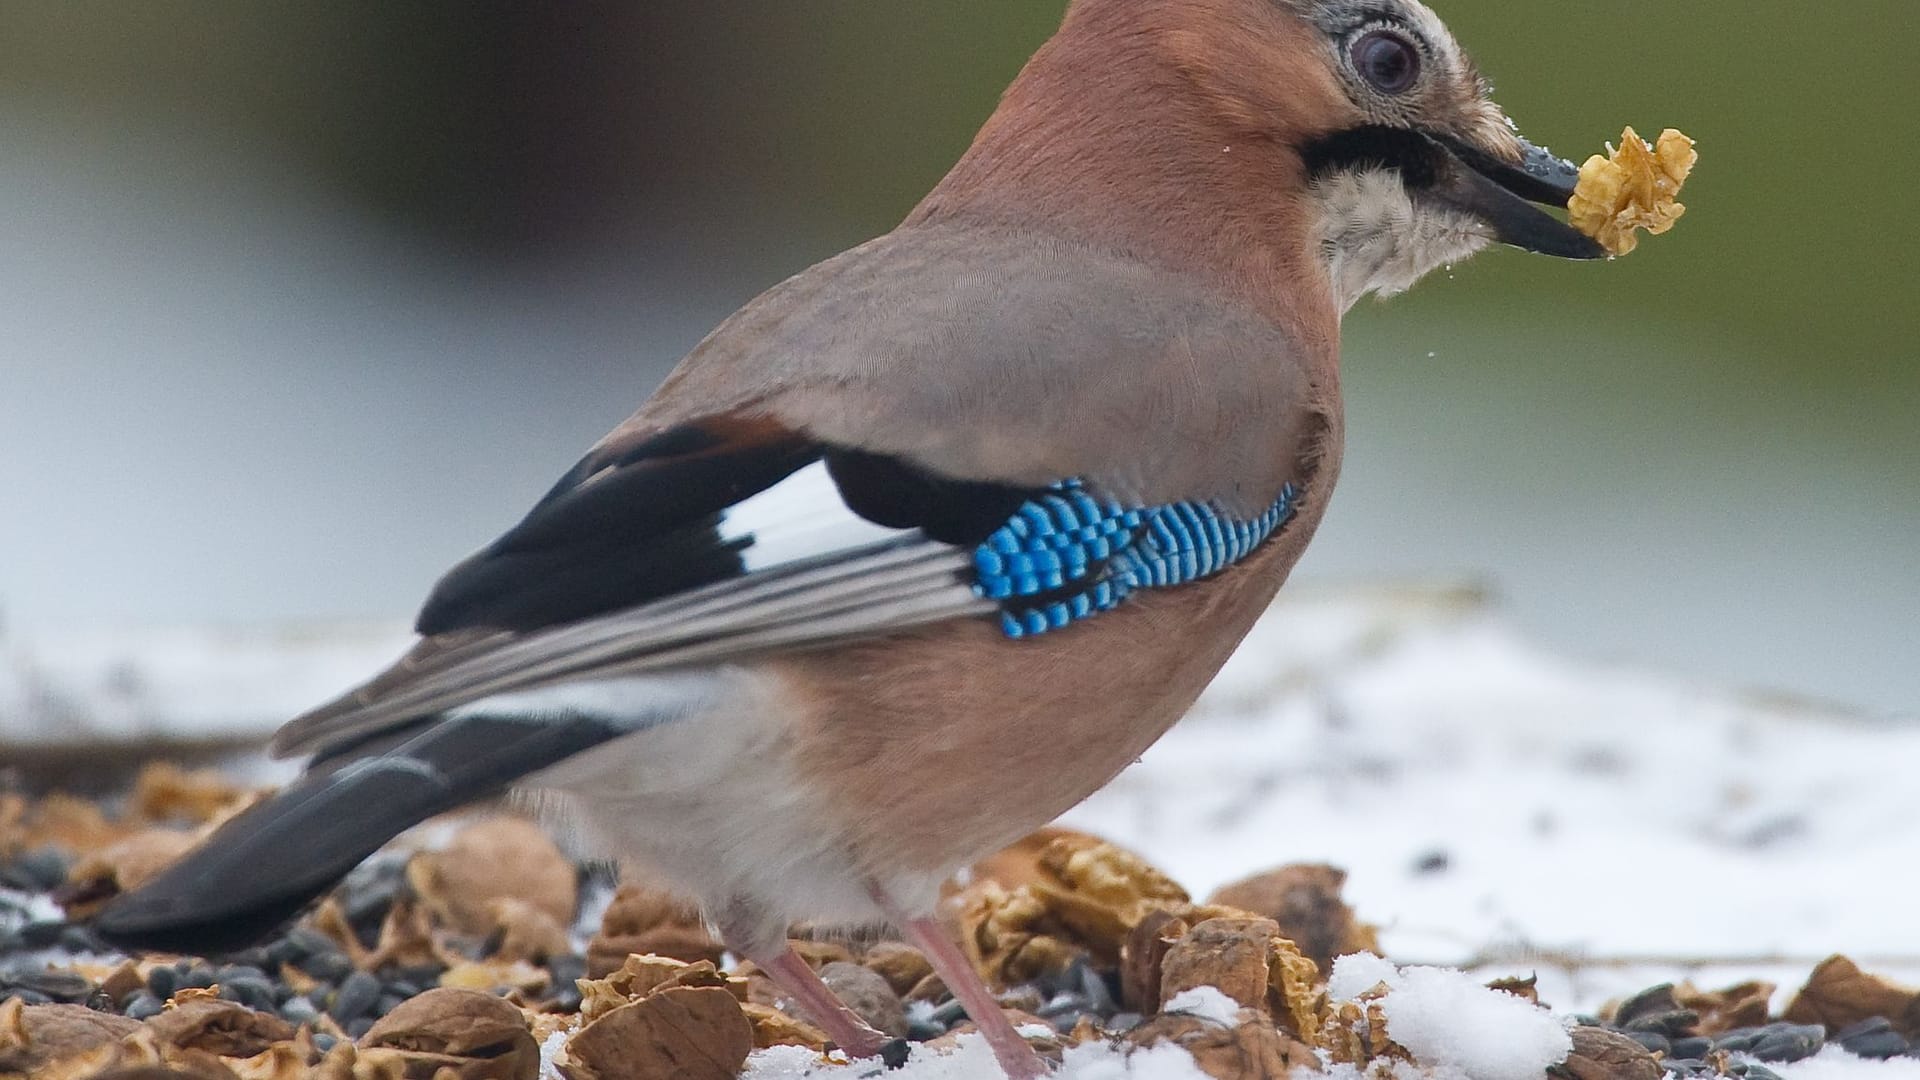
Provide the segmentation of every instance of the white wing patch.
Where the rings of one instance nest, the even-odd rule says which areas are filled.
[[[729,508],[722,517],[721,531],[723,538],[751,540],[742,554],[746,570],[750,573],[832,552],[848,550],[901,535],[908,530],[891,529],[863,520],[846,507],[823,461],[816,461],[769,488]]]
[[[875,635],[953,618],[988,615],[997,609],[970,585],[971,552],[927,538],[917,530],[885,528],[859,518],[844,504],[823,463],[816,463],[726,510],[719,525],[722,536],[741,541],[746,573],[626,609],[527,633],[487,635],[465,645],[454,645],[414,666],[407,681],[375,695],[353,694],[283,728],[277,753],[296,753],[350,741],[412,718],[457,709],[463,717],[520,710],[537,716],[580,711],[632,723],[658,719],[661,707],[653,694],[687,697],[687,688],[655,681],[668,672],[690,673],[765,653]]]
[[[638,729],[692,715],[719,698],[730,676],[713,670],[562,682],[484,698],[447,712],[451,722],[467,716],[523,717],[529,722],[540,723],[556,715],[579,714],[602,718]]]

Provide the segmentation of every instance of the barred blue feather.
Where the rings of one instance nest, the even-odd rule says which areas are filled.
[[[1045,633],[1118,606],[1136,589],[1173,586],[1207,577],[1244,558],[1294,514],[1298,495],[1290,484],[1267,510],[1250,520],[1236,519],[1205,503],[1186,502],[1150,507],[1131,507],[1091,496],[1079,481],[1068,481],[1031,500],[973,551],[974,592],[1000,604],[1002,630],[1013,639]]]

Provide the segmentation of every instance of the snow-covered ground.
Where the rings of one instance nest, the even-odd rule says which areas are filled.
[[[277,629],[253,627],[95,628],[43,632],[29,638],[8,635],[0,624],[0,754],[9,746],[136,746],[147,740],[213,741],[263,740],[278,724],[352,686],[398,657],[412,638],[402,624],[330,623]]]
[[[1920,871],[1920,726],[1862,719],[1834,707],[1754,696],[1553,657],[1521,640],[1470,593],[1386,591],[1296,595],[1260,624],[1189,719],[1066,821],[1136,848],[1198,894],[1270,864],[1329,861],[1350,870],[1348,897],[1363,917],[1382,925],[1385,951],[1396,959],[1540,976],[1542,997],[1562,1009],[1591,1009],[1613,995],[1676,977],[1711,983],[1763,976],[1781,982],[1783,998],[1824,955],[1845,951],[1871,970],[1904,977],[1920,976],[1920,928],[1912,900]]]
[[[1616,994],[1686,977],[1707,986],[1761,976],[1781,983],[1781,1002],[1822,956],[1845,951],[1871,971],[1920,982],[1920,931],[1912,901],[1920,872],[1920,725],[1872,721],[1833,706],[1771,698],[1555,657],[1521,639],[1479,596],[1459,589],[1294,590],[1255,631],[1189,719],[1065,822],[1134,847],[1200,896],[1233,879],[1289,861],[1327,861],[1349,869],[1348,897],[1364,918],[1382,925],[1385,952],[1398,962],[1464,967],[1477,976],[1538,973],[1543,999],[1562,1011],[1590,1010]],[[406,638],[399,627],[375,626],[261,636],[192,631],[0,642],[0,744],[201,734],[262,735],[284,717],[337,691],[398,653]],[[1853,1065],[1830,1054],[1780,1071],[1792,1080],[1835,1080]],[[1920,1076],[1920,1065],[1860,1065],[1861,1074]],[[1089,1060],[1086,1075],[1126,1075]]]

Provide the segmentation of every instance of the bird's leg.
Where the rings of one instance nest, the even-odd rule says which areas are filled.
[[[777,986],[795,1002],[810,1020],[816,1024],[853,1059],[881,1057],[891,1066],[904,1063],[907,1048],[904,1042],[876,1030],[840,1001],[814,970],[784,941],[778,947],[762,950],[742,950],[742,954],[773,980]]]
[[[728,947],[763,971],[789,999],[841,1049],[854,1059],[880,1057],[891,1067],[905,1063],[909,1048],[904,1040],[892,1038],[874,1029],[842,1002],[813,969],[793,949],[786,938],[786,923],[750,901],[735,900],[708,908],[707,914]]]
[[[882,910],[898,925],[910,944],[919,949],[964,1009],[987,1042],[1002,1070],[1012,1080],[1039,1080],[1050,1075],[1050,1068],[1007,1018],[994,995],[947,933],[933,918],[908,916],[877,888],[872,891]]]

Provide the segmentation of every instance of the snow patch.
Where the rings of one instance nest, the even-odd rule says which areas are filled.
[[[1055,1075],[1060,1080],[1210,1080],[1187,1051],[1168,1042],[1125,1054],[1103,1043],[1090,1043],[1066,1050],[1061,1071]]]
[[[1573,1046],[1567,1022],[1515,995],[1487,988],[1460,971],[1427,967],[1399,968],[1377,957],[1361,954],[1337,959],[1329,984],[1331,996],[1348,1001],[1384,983],[1389,992],[1377,1003],[1386,1020],[1388,1036],[1413,1054],[1422,1072],[1436,1077],[1470,1077],[1474,1080],[1539,1080],[1547,1068],[1565,1061]]]
[[[1389,961],[1368,952],[1350,954],[1336,958],[1328,982],[1328,995],[1337,1000],[1354,1000],[1378,985],[1385,984],[1391,988],[1399,978],[1399,969]]]
[[[1224,1026],[1234,1026],[1237,1022],[1240,1005],[1214,986],[1199,986],[1180,992],[1166,1002],[1162,1008],[1161,1012],[1183,1014]]]
[[[1813,1056],[1794,1063],[1770,1063],[1766,1066],[1786,1080],[1920,1080],[1920,1059],[1905,1057],[1882,1060],[1870,1060],[1853,1055],[1834,1045],[1829,1045]]]
[[[1004,1077],[984,1039],[975,1034],[961,1036],[956,1047],[943,1053],[916,1045],[908,1062],[897,1070],[884,1070],[871,1061],[850,1065],[824,1060],[819,1054],[801,1047],[782,1046],[757,1051],[749,1058],[740,1080],[865,1080],[870,1076],[883,1080],[1000,1080]],[[1062,1066],[1054,1075],[1054,1080],[1209,1080],[1186,1051],[1173,1044],[1161,1044],[1145,1049],[1124,1049],[1096,1042],[1066,1049]]]
[[[564,1030],[551,1033],[540,1045],[539,1080],[566,1080],[556,1064],[571,1033]]]

